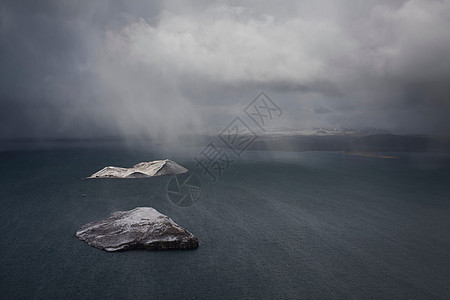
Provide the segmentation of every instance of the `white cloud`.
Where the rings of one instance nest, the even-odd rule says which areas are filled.
[[[254,15],[251,10],[240,7],[214,6],[209,8],[200,15],[176,15],[167,11],[163,13],[158,24],[151,27],[143,18],[117,32],[109,32],[106,47],[115,58],[134,65],[159,70],[165,70],[175,76],[188,76],[193,75],[209,80],[221,82],[309,82],[329,76],[333,72],[329,61],[342,59],[348,53],[355,50],[356,44],[332,22],[326,20],[312,21],[296,18],[285,20],[278,20],[272,15]]]

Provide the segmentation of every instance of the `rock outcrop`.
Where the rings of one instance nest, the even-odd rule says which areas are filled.
[[[142,162],[137,164],[131,168],[127,168],[117,167],[112,166],[106,167],[86,178],[141,178],[158,176],[163,175],[175,175],[184,173],[188,172],[188,170],[175,162],[168,159],[163,160],[158,160],[150,162]]]
[[[198,247],[198,239],[192,234],[178,225],[167,216],[150,207],[139,207],[129,211],[120,211],[112,213],[110,217],[106,219],[89,223],[81,227],[75,234],[78,238],[86,242],[90,245],[110,252],[137,249],[153,250],[172,249],[192,249]]]

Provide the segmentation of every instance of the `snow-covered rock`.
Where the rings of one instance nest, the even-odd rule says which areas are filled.
[[[138,207],[129,211],[120,211],[112,213],[110,217],[106,219],[89,223],[81,227],[76,233],[76,237],[86,242],[91,246],[112,252],[133,249],[158,250],[167,249],[190,249],[198,247],[198,239],[192,234],[178,225],[167,216],[150,207]]]
[[[175,162],[168,159],[163,160],[158,160],[150,162],[142,162],[137,164],[131,168],[127,168],[117,167],[112,166],[106,167],[99,171],[93,174],[89,178],[137,178],[150,177],[164,175],[175,175],[184,173],[188,172],[188,170]]]

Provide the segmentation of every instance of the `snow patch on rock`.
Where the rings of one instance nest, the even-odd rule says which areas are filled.
[[[163,175],[175,175],[185,173],[189,171],[177,163],[168,159],[163,160],[159,160],[148,162],[142,162],[137,164],[131,168],[126,168],[111,166],[106,167],[86,178],[141,178],[158,176]]]

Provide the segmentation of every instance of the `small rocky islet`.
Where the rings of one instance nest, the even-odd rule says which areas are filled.
[[[83,226],[76,232],[76,236],[90,245],[110,252],[136,249],[153,250],[176,249],[193,249],[199,246],[198,240],[194,235],[178,225],[171,219],[167,216],[150,207],[139,207],[132,210],[126,211],[120,211],[112,213],[110,217],[106,219],[89,223]]]

